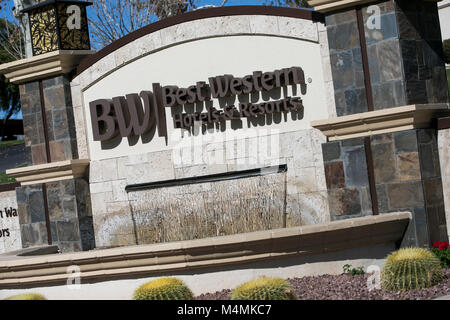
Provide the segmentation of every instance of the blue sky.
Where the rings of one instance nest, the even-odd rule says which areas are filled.
[[[262,5],[269,1],[263,0],[228,0],[226,4],[226,6],[230,6],[249,5]],[[211,5],[219,6],[222,2],[224,0],[198,0],[196,2],[198,6]],[[20,111],[19,113],[13,116],[12,118],[15,119],[22,119],[22,115]],[[4,117],[5,115],[4,113],[0,112],[0,119]],[[13,0],[8,0],[9,4],[13,4]],[[4,13],[5,12],[2,12],[2,17]],[[10,16],[9,14],[9,18],[13,18]]]
[[[22,119],[22,112],[20,111],[15,115],[14,115],[9,119]],[[7,112],[0,112],[0,119],[4,118],[7,114]]]

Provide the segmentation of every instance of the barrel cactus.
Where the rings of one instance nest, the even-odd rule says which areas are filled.
[[[25,294],[21,294],[12,296],[5,299],[6,300],[47,300],[45,297],[39,294],[31,293],[27,293]]]
[[[258,278],[258,279],[244,283],[233,290],[231,297],[232,300],[294,300],[296,299],[295,295],[292,290],[290,284],[285,280],[279,278],[262,277]]]
[[[405,248],[397,251],[388,256],[384,267],[381,274],[381,285],[383,289],[394,291],[403,291],[426,288],[436,285],[444,279],[444,275],[439,261],[433,253],[424,249],[418,248]]]
[[[193,294],[189,288],[185,285],[183,281],[175,278],[160,278],[146,283],[138,288],[134,293],[133,300],[191,300],[194,298]]]

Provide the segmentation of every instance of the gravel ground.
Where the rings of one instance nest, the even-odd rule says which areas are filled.
[[[450,294],[450,269],[445,269],[446,279],[438,285],[430,288],[405,292],[393,292],[382,290],[373,290],[369,292],[367,288],[367,281],[368,275],[359,275],[353,276],[344,274],[340,275],[326,275],[311,277],[288,279],[299,300],[429,300]],[[195,298],[198,300],[230,300],[231,290],[224,290],[214,293],[206,293]]]

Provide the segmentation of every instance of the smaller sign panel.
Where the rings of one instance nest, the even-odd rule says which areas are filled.
[[[6,192],[1,192],[0,195],[0,253],[4,253],[12,251],[21,249],[22,247],[21,236],[18,211],[15,191],[8,191]]]

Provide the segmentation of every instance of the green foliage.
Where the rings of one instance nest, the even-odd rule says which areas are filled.
[[[443,268],[449,268],[450,266],[450,246],[448,241],[438,241],[433,244],[431,251],[432,252],[433,252],[440,261],[442,269]]]
[[[16,178],[15,180],[13,177],[9,176],[4,172],[0,172],[0,184],[5,184],[12,183],[16,182]],[[27,167],[28,165],[29,164],[25,163],[16,167],[16,168]],[[3,143],[7,144],[5,143],[8,143],[6,141],[0,143],[0,151],[1,153],[1,148]]]
[[[11,140],[9,141],[0,141],[0,148],[4,147],[8,147],[24,144],[24,140]]]
[[[437,257],[440,261],[442,269],[443,268],[450,268],[450,248],[444,249],[445,250],[441,250],[438,248],[432,248],[431,250]]]
[[[175,278],[161,278],[149,282],[139,287],[134,293],[133,299],[136,300],[193,300],[194,298],[193,294],[189,288],[185,285],[183,281]]]
[[[21,294],[12,296],[5,299],[3,300],[47,300],[43,295],[32,293],[28,293],[24,294]]]
[[[351,265],[347,264],[343,266],[343,270],[345,274],[357,275],[361,275],[365,274],[363,267],[354,268],[353,269]]]
[[[446,63],[450,63],[450,39],[448,39],[443,41],[444,55],[445,64]]]
[[[433,253],[427,250],[419,248],[406,248],[396,251],[387,257],[386,263],[381,274],[381,285],[383,289],[394,291],[404,291],[431,287],[438,284],[445,278],[439,261]]]
[[[18,85],[12,84],[6,79],[4,75],[0,75],[0,111],[5,111],[9,113],[14,114],[18,112],[21,108],[20,99],[19,89]],[[0,64],[5,62],[0,60]]]
[[[4,75],[0,75],[0,112],[6,112],[4,120],[0,121],[0,139],[2,138],[5,125],[7,120],[14,114],[18,113],[21,108],[19,89],[18,85],[12,84],[6,79]],[[16,60],[17,58],[14,54],[15,50],[12,48],[23,48],[23,46],[18,46],[18,42],[22,41],[19,28],[5,19],[0,19],[0,64],[7,63]]]
[[[239,286],[233,290],[231,297],[232,300],[296,300],[296,297],[291,288],[290,284],[285,280],[278,278],[262,277],[255,280],[247,282]]]
[[[17,181],[12,177],[8,176],[6,173],[2,172],[0,172],[0,184],[4,184],[13,183]]]

